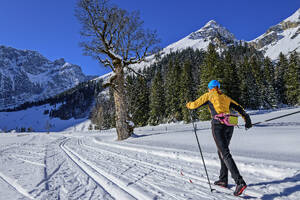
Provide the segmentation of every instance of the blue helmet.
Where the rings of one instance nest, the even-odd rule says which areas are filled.
[[[208,85],[208,88],[211,89],[215,88],[216,87],[220,88],[220,84],[219,81],[215,80],[211,80]]]

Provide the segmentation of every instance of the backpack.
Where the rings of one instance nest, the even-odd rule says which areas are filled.
[[[238,116],[234,114],[228,114],[220,113],[222,114],[215,115],[214,118],[215,119],[219,121],[223,124],[227,125],[228,126],[237,126],[238,124]]]

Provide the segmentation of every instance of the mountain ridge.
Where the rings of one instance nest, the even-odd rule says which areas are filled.
[[[234,45],[242,44],[243,45],[249,45],[253,47],[257,50],[263,53],[263,55],[268,57],[275,61],[277,60],[280,53],[281,52],[286,55],[288,55],[293,51],[300,52],[300,7],[290,16],[278,24],[267,29],[265,33],[250,41],[240,40],[236,39],[233,33],[232,33],[225,27],[221,25],[214,20],[209,20],[206,24],[196,31],[193,32],[181,39],[164,47],[158,54],[160,58],[163,56],[176,51],[180,51],[184,49],[191,48],[195,50],[206,51],[209,43],[213,43],[216,47],[217,51],[220,52],[229,46]],[[147,62],[138,63],[131,66],[137,70],[142,69],[151,65],[156,62],[157,56],[153,55],[148,57]],[[98,78],[100,78],[104,80],[108,79],[111,73],[107,73]]]
[[[264,53],[265,56],[267,56],[273,60],[276,60],[281,52],[286,55],[288,55],[294,51],[300,52],[300,8],[286,19],[275,25],[266,30],[266,32],[253,40],[249,41],[248,43]]]

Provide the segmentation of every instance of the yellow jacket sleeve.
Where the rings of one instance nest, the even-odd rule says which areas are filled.
[[[209,93],[206,93],[204,94],[196,100],[193,102],[188,102],[186,105],[187,108],[190,109],[195,109],[203,105],[208,102],[209,98]]]

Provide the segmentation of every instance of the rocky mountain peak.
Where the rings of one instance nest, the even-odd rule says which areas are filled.
[[[189,35],[189,38],[192,39],[202,39],[207,38],[212,39],[217,38],[222,39],[227,41],[225,42],[234,41],[236,40],[233,34],[231,33],[224,27],[219,24],[214,20],[210,20],[206,25],[197,31]]]
[[[15,107],[25,102],[38,101],[51,97],[77,85],[81,82],[88,81],[91,77],[85,76],[79,66],[68,63],[63,59],[58,59],[53,62],[49,60],[36,51],[24,50],[20,50],[10,47],[0,46],[0,110],[3,109]]]
[[[214,20],[210,20],[210,21],[206,23],[204,27],[219,27],[222,25],[220,25]]]
[[[300,8],[289,17],[284,20],[276,25],[269,28],[265,33],[254,40],[248,42],[257,49],[262,51],[264,54],[272,59],[277,59],[280,52],[281,52],[287,55],[294,51],[300,51],[299,45],[300,43]]]
[[[233,45],[238,42],[238,41],[233,34],[226,29],[226,28],[219,24],[214,20],[210,20],[210,21],[206,23],[203,27],[198,30],[194,32],[193,32],[184,38],[176,42],[169,45],[163,49],[162,54],[167,54],[171,52],[178,51],[188,48],[191,48],[201,50],[206,50],[209,44],[209,43],[213,43],[219,50],[224,49],[231,45]]]

